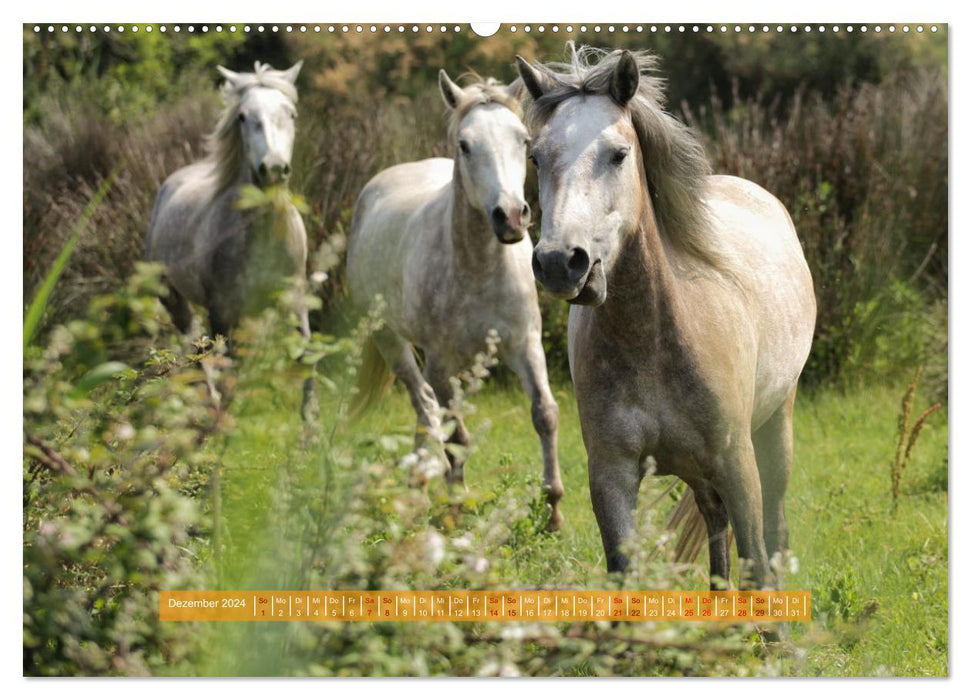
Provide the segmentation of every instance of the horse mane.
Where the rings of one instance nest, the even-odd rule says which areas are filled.
[[[298,100],[296,86],[282,76],[282,71],[274,70],[271,65],[255,61],[254,73],[240,73],[234,81],[226,80],[221,87],[224,108],[217,121],[216,128],[206,137],[205,144],[207,156],[216,185],[214,197],[220,194],[237,181],[243,152],[243,145],[240,130],[237,124],[237,114],[244,94],[252,87],[265,87],[279,91],[295,105]]]
[[[493,103],[504,106],[514,113],[518,118],[523,119],[522,103],[514,95],[519,92],[522,85],[521,79],[517,78],[513,83],[505,85],[493,78],[484,78],[473,72],[462,74],[459,79],[467,78],[475,82],[462,86],[463,93],[461,99],[450,111],[450,117],[447,131],[449,140],[453,143],[457,136],[458,127],[471,110],[477,106]]]
[[[640,74],[637,91],[627,105],[639,143],[650,196],[659,230],[672,244],[697,258],[717,267],[720,255],[715,251],[716,239],[711,233],[710,215],[703,194],[711,168],[701,144],[692,130],[665,110],[664,79],[656,75],[658,57],[647,51],[631,51]],[[609,51],[587,46],[577,49],[571,40],[568,44],[571,55],[570,63],[551,63],[539,66],[553,87],[529,105],[527,117],[531,132],[549,120],[558,105],[570,98],[581,95],[608,95],[611,78],[622,55],[622,50]]]

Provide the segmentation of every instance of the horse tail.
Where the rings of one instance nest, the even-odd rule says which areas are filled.
[[[695,501],[692,489],[687,486],[670,517],[666,528],[672,532],[680,531],[675,547],[674,554],[676,561],[683,562],[695,561],[700,553],[707,538],[707,528]]]
[[[707,526],[696,503],[692,489],[687,487],[671,515],[667,525],[668,531],[675,532],[680,528],[680,532],[676,542],[674,552],[675,560],[679,562],[692,562],[696,560],[708,541],[708,535]],[[730,530],[729,535],[729,543],[730,547],[733,538]]]
[[[373,337],[369,336],[363,346],[361,363],[358,369],[357,392],[352,399],[349,409],[349,417],[352,422],[356,422],[366,414],[389,390],[393,382],[393,373],[382,356]]]

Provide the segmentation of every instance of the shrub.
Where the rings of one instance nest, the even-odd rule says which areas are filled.
[[[164,347],[166,316],[156,296],[161,290],[157,270],[143,265],[120,292],[93,300],[85,316],[53,329],[46,348],[30,347],[26,351],[24,389],[24,624],[24,674],[29,675],[141,675],[178,672],[191,657],[197,642],[190,627],[180,628],[158,623],[158,590],[191,587],[205,579],[207,528],[203,495],[211,464],[201,448],[206,437],[224,428],[227,418],[210,397],[193,357]],[[117,358],[142,357],[131,368]],[[205,359],[218,369],[218,357]]]
[[[818,94],[798,92],[789,104],[768,104],[752,97],[727,106],[717,100],[687,116],[706,135],[707,149],[716,171],[752,179],[777,196],[788,208],[803,245],[815,283],[819,311],[813,350],[804,376],[810,382],[880,378],[920,362],[924,339],[917,319],[927,311],[929,300],[946,298],[948,247],[947,128],[947,92],[945,76],[937,71],[902,75],[881,84],[843,85],[831,104]]]

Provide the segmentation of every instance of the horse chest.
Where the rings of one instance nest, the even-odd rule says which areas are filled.
[[[629,347],[599,335],[589,326],[571,317],[571,363],[584,437],[589,449],[628,453],[638,459],[651,455],[657,460],[659,473],[676,473],[683,476],[726,441],[726,423],[715,393],[688,350],[673,342]]]

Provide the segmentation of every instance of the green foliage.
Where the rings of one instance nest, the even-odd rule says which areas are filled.
[[[308,213],[309,209],[305,198],[292,192],[284,185],[273,186],[262,189],[254,185],[248,184],[240,188],[240,194],[235,206],[240,210],[257,209],[266,209],[277,214],[283,214],[287,212],[289,207],[293,206],[300,212],[304,214]]]
[[[37,294],[25,313],[23,337],[23,344],[25,350],[32,342],[40,324],[48,303],[51,294],[66,266],[81,234],[85,229],[92,216],[94,211],[101,202],[110,187],[112,176],[106,179],[88,205],[70,237],[59,254],[47,275],[44,279]]]
[[[225,417],[210,399],[193,358],[172,351],[156,352],[132,368],[111,358],[160,343],[167,318],[156,297],[161,291],[157,269],[145,265],[119,293],[94,300],[85,317],[55,328],[45,348],[30,347],[25,360],[24,399],[24,673],[28,675],[139,675],[179,672],[196,648],[192,630],[158,623],[158,589],[193,587],[204,579],[206,552],[202,502],[192,496],[212,465],[200,448],[207,436],[221,429]]]
[[[793,631],[803,652],[787,660],[753,654],[749,629],[675,625],[521,624],[158,624],[156,591],[161,588],[473,588],[557,585],[592,587],[691,587],[704,584],[704,564],[676,570],[645,543],[664,548],[663,510],[641,508],[632,571],[624,581],[603,574],[602,552],[585,485],[585,464],[573,396],[558,387],[567,530],[554,536],[543,531],[547,509],[539,485],[541,458],[521,393],[484,389],[463,401],[476,448],[468,467],[469,491],[449,492],[439,478],[419,486],[428,459],[410,456],[415,415],[399,390],[358,430],[349,430],[344,415],[357,364],[359,340],[375,321],[365,318],[356,332],[304,341],[276,309],[245,323],[238,336],[236,367],[220,372],[217,353],[202,357],[216,371],[214,388],[163,331],[168,320],[152,295],[163,291],[147,268],[116,296],[96,302],[85,319],[54,330],[48,350],[30,350],[25,388],[25,670],[28,674],[453,675],[687,675],[947,673],[947,564],[946,509],[933,491],[902,500],[897,529],[885,526],[885,470],[867,468],[884,462],[894,415],[894,393],[823,394],[797,407],[797,462],[788,510],[794,550],[808,568],[791,576],[789,586],[813,590],[817,624]],[[308,435],[298,415],[301,368],[292,361],[311,350],[322,363],[321,424]],[[914,454],[914,483],[924,483],[946,454],[946,431],[928,424],[927,449]],[[84,396],[73,389],[85,376],[109,373],[117,356],[131,366]],[[925,617],[912,614],[917,601],[929,610]],[[659,489],[658,480],[646,479],[644,489]]]
[[[43,120],[48,96],[60,93],[62,98],[81,98],[92,103],[115,124],[123,124],[156,107],[159,103],[176,98],[188,88],[197,89],[214,85],[217,77],[211,70],[219,63],[230,64],[233,56],[242,49],[248,37],[244,32],[189,32],[187,27],[181,32],[159,32],[157,25],[138,25],[138,31],[87,31],[62,33],[34,32],[32,25],[23,28],[24,56],[24,123],[32,124]]]
[[[823,619],[832,618],[846,622],[858,618],[862,610],[862,603],[860,590],[860,584],[856,575],[852,569],[824,567],[822,571],[816,573],[815,578],[820,582],[814,592],[813,605],[813,615]]]

